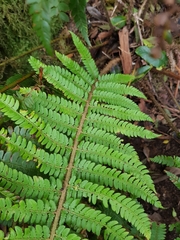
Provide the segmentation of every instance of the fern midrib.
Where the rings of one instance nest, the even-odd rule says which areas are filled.
[[[54,239],[56,228],[57,230],[58,223],[63,205],[65,201],[69,181],[71,177],[73,166],[74,161],[78,147],[79,141],[78,142],[79,137],[82,132],[83,125],[87,115],[91,100],[92,100],[93,93],[95,89],[95,85],[98,80],[96,79],[94,83],[91,88],[91,90],[88,95],[88,97],[80,122],[79,127],[76,134],[72,148],[73,148],[72,151],[70,158],[69,165],[68,163],[67,171],[64,182],[63,187],[62,193],[58,203],[58,206],[53,224],[51,229],[50,240],[52,240]]]

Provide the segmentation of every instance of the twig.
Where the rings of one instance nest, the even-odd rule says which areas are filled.
[[[34,75],[35,73],[36,72],[32,72],[15,81],[10,84],[9,83],[6,87],[5,85],[1,90],[0,88],[0,93],[1,93],[13,87],[22,82],[28,78]]]
[[[180,112],[178,109],[172,108],[162,104],[160,105],[164,108],[168,109],[171,112],[176,115],[175,116],[177,116],[178,118],[180,118],[180,116],[177,116],[177,114],[179,114]],[[178,113],[176,114],[176,113]]]
[[[139,21],[144,21],[139,17],[138,13],[134,13],[133,16],[134,16],[134,20],[137,26],[140,40],[142,47],[143,45],[143,39],[140,27]]]
[[[108,23],[109,23],[110,29],[113,33],[114,29],[114,28],[111,22],[108,12],[106,7],[105,0],[101,0],[102,5],[104,9]]]
[[[113,59],[101,70],[100,75],[103,75],[108,73],[112,67],[116,65],[116,64],[120,62],[120,58],[116,58],[114,59]]]
[[[11,58],[7,60],[2,62],[1,64],[0,62],[0,67],[3,66],[4,66],[10,63],[11,62],[12,62],[25,56],[32,53],[33,52],[38,50],[42,48],[45,48],[43,47],[45,46],[42,45],[38,46],[32,49],[27,51],[22,54]],[[57,38],[53,40],[52,39],[51,43],[54,43],[59,41],[60,39],[61,38]]]
[[[143,20],[145,16],[145,14],[146,12],[150,3],[150,0],[145,0],[141,6],[141,7],[138,13],[138,16],[142,18]]]
[[[163,85],[166,89],[170,95],[172,99],[176,105],[179,111],[180,111],[180,106],[178,102],[171,91],[170,90],[162,80],[163,84]],[[179,82],[179,81],[178,80],[178,82]]]
[[[170,71],[166,70],[162,69],[164,70],[157,70],[156,68],[152,68],[151,71],[158,73],[163,74],[167,76],[171,77],[176,80],[180,80],[180,75],[178,75]]]
[[[32,53],[33,52],[38,50],[42,48],[44,48],[44,46],[42,45],[39,46],[25,52],[22,54],[11,58],[7,60],[2,62],[1,64],[0,62],[0,67],[4,66],[12,62],[25,56]],[[108,44],[109,41],[104,41],[104,42],[91,47],[89,48],[91,49],[95,49],[97,48],[105,45]],[[65,52],[67,53],[63,53],[66,55],[68,54],[77,52],[77,49],[73,50],[72,50]],[[60,38],[57,38],[53,40],[52,39],[51,43],[54,43],[60,40]]]
[[[146,86],[144,83],[144,85],[146,92],[146,93],[153,102],[155,105],[157,107],[164,117],[166,121],[171,128],[177,135],[178,136],[179,136],[179,132],[175,125],[173,124],[171,120],[167,114],[155,98],[153,94],[151,93],[151,89],[148,82],[146,82]],[[147,89],[148,88],[150,89]]]
[[[133,0],[132,0],[129,2],[129,6],[127,16],[127,21],[128,31],[130,29],[131,21],[133,19],[131,19],[133,15],[135,1]]]

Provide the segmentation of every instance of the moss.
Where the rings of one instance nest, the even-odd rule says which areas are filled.
[[[33,31],[32,26],[31,18],[29,17],[28,12],[27,5],[21,0],[2,0],[0,7],[0,26],[1,30],[0,35],[0,47],[2,51],[3,56],[0,57],[2,57],[6,56],[9,57],[17,55],[29,49],[30,48],[39,44],[38,38],[37,37]]]
[[[37,46],[41,44],[39,40],[32,27],[32,21],[30,16],[28,12],[28,7],[25,1],[19,0],[1,0],[0,9],[0,30],[1,28],[0,35],[0,62],[3,62],[5,59],[20,55],[28,50],[30,50]],[[9,77],[16,73],[26,73],[31,69],[27,60],[30,56],[26,56],[21,59],[15,61],[10,64],[4,68],[0,67],[0,79],[5,80]],[[58,31],[61,25],[60,20],[55,19],[52,25],[52,31],[53,35],[58,35]],[[39,51],[38,53],[34,53],[33,55],[40,58],[45,55],[44,51]]]

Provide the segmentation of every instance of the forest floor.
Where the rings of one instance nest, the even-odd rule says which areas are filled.
[[[172,1],[115,1],[106,1],[107,13],[102,5],[102,1],[95,0],[91,0],[88,4],[87,12],[89,24],[89,35],[92,45],[96,45],[97,42],[105,45],[96,48],[92,48],[91,53],[101,73],[116,72],[132,74],[136,72],[138,68],[146,64],[142,59],[135,54],[135,49],[143,43],[142,40],[154,36],[156,37],[156,47],[154,57],[158,59],[159,52],[166,51],[168,58],[168,63],[166,67],[160,70],[154,68],[140,80],[135,83],[135,86],[141,90],[147,97],[147,100],[135,99],[141,110],[150,116],[154,120],[155,124],[145,123],[144,126],[161,135],[161,137],[153,140],[148,140],[137,138],[125,138],[124,141],[129,142],[134,146],[140,157],[141,161],[146,164],[154,181],[158,195],[164,209],[156,209],[148,203],[142,203],[151,220],[169,225],[180,220],[180,192],[168,178],[165,172],[167,170],[180,176],[180,169],[168,168],[162,165],[151,162],[150,158],[157,155],[180,156],[180,139],[177,138],[176,130],[180,128],[180,95],[179,91],[180,69],[180,47],[179,42],[180,30],[179,5]],[[126,16],[127,21],[124,28],[117,28],[113,29],[106,16]],[[172,44],[166,44],[162,35],[166,28],[170,29],[172,36]],[[166,240],[172,240],[178,237],[176,232],[171,232],[167,230]],[[140,15],[132,15],[135,8]],[[172,125],[165,120],[167,114]],[[177,215],[173,216],[174,209]]]

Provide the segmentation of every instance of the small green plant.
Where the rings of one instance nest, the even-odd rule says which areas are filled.
[[[142,58],[149,64],[154,67],[159,68],[167,65],[167,61],[168,61],[166,54],[164,51],[161,51],[161,56],[159,58],[155,58],[152,56],[151,55],[151,50],[153,49],[146,46],[141,46],[136,49],[136,54],[137,54]]]
[[[153,182],[146,167],[141,162],[134,148],[130,144],[126,144],[116,135],[120,133],[129,136],[137,136],[150,139],[156,137],[154,133],[132,123],[132,121],[151,121],[150,117],[141,112],[139,108],[128,96],[145,97],[140,91],[126,83],[133,80],[133,76],[120,74],[109,74],[101,76],[88,50],[82,43],[77,36],[72,33],[72,37],[84,65],[81,66],[66,56],[56,52],[56,55],[65,67],[53,66],[48,66],[31,56],[29,62],[37,73],[40,67],[43,68],[44,78],[58,90],[61,97],[29,88],[21,88],[18,97],[0,93],[0,111],[14,123],[9,126],[0,130],[0,141],[1,145],[0,158],[0,187],[1,191],[0,206],[0,223],[10,227],[7,235],[3,239],[74,239],[91,239],[89,235],[98,236],[102,235],[104,239],[123,239],[127,240],[134,239],[133,233],[139,233],[147,239],[151,239],[151,222],[138,200],[140,198],[152,204],[158,208],[162,207],[157,197]],[[131,232],[132,227],[137,230]],[[1,237],[5,233],[0,231]]]

